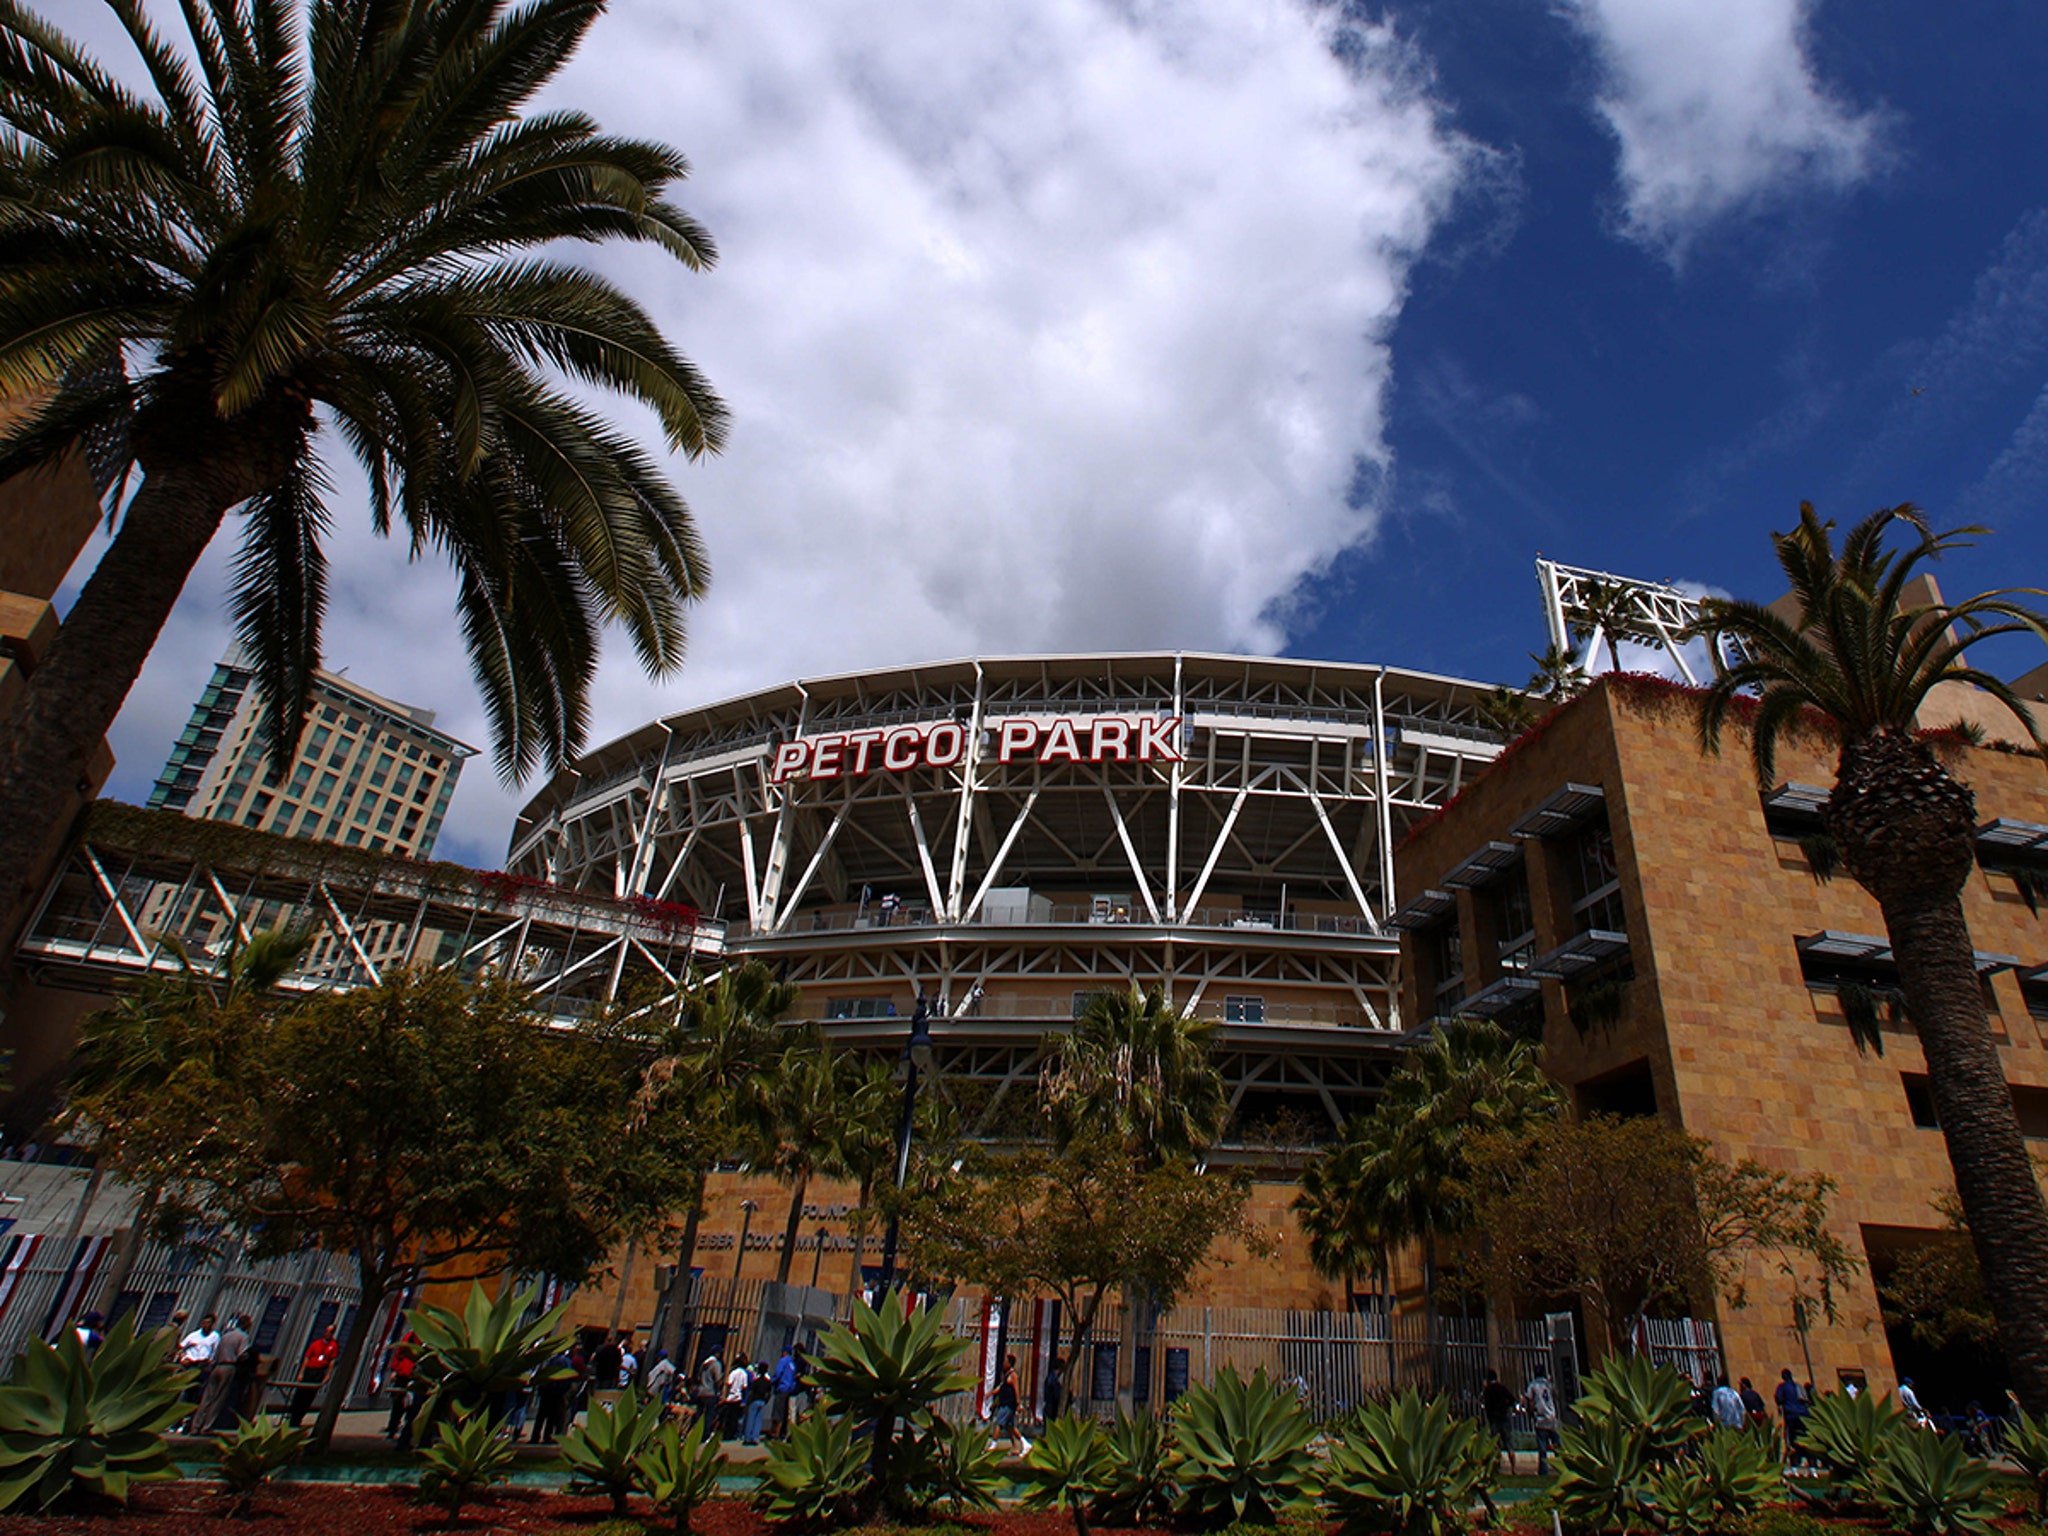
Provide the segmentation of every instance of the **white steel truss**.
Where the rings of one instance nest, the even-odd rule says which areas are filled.
[[[1668,584],[1569,566],[1538,557],[1536,568],[1550,642],[1562,654],[1584,644],[1579,666],[1585,671],[1618,669],[1619,646],[1625,643],[1648,647],[1659,653],[1672,672],[1694,687],[1702,683],[1698,673],[1702,659],[1712,666],[1713,648],[1701,645],[1688,654],[1683,633],[1700,618],[1701,598]],[[1603,646],[1609,666],[1598,667]]]

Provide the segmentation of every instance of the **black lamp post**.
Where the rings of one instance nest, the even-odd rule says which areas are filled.
[[[759,1208],[758,1203],[748,1197],[742,1201],[743,1221],[735,1263],[734,1276],[736,1282],[739,1280],[745,1254],[752,1216]]]
[[[929,1070],[931,1060],[930,1003],[921,992],[912,1016],[910,1036],[903,1053],[904,1073],[904,1091],[897,1135],[894,1186],[899,1196],[906,1182],[921,1069]],[[878,1293],[885,1296],[894,1283],[899,1235],[899,1212],[893,1205],[885,1233]]]

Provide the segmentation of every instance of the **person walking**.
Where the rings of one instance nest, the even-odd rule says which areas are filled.
[[[541,1378],[536,1389],[532,1431],[529,1444],[551,1444],[567,1429],[569,1400],[576,1383],[569,1349],[564,1348],[548,1359],[540,1373]]]
[[[993,1419],[995,1433],[990,1442],[991,1448],[1000,1440],[1007,1440],[1013,1452],[1020,1456],[1029,1455],[1030,1445],[1023,1435],[1019,1421],[1020,1393],[1015,1354],[1006,1357],[994,1398]]]
[[[1730,1383],[1727,1375],[1723,1374],[1718,1377],[1711,1399],[1711,1417],[1717,1426],[1730,1429],[1741,1429],[1747,1421],[1748,1413],[1740,1395]]]
[[[677,1369],[666,1348],[657,1348],[647,1372],[643,1385],[648,1398],[662,1409],[660,1418],[665,1420],[674,1394]]]
[[[1497,1371],[1488,1369],[1482,1393],[1482,1409],[1490,1430],[1500,1449],[1507,1456],[1509,1476],[1517,1475],[1517,1461],[1512,1438],[1512,1414],[1515,1403],[1515,1397],[1500,1380]]]
[[[624,1355],[623,1336],[614,1338],[597,1331],[589,1351],[588,1358],[589,1396],[588,1403],[590,1411],[595,1412],[600,1408],[609,1409],[620,1397]]]
[[[1041,1423],[1048,1426],[1059,1414],[1064,1401],[1064,1366],[1062,1357],[1054,1353],[1050,1360],[1042,1386],[1041,1401]]]
[[[237,1407],[235,1396],[240,1381],[242,1356],[252,1348],[241,1318],[235,1315],[229,1319],[226,1329],[218,1337],[207,1373],[205,1391],[193,1421],[195,1433],[210,1434],[232,1427]]]
[[[721,1432],[724,1439],[737,1438],[741,1431],[747,1388],[751,1379],[747,1354],[741,1351],[735,1353],[732,1365],[726,1376],[721,1403]]]
[[[324,1382],[339,1353],[335,1326],[329,1325],[321,1330],[308,1345],[302,1358],[298,1383],[289,1404],[287,1422],[294,1428],[299,1427],[305,1414],[311,1409],[320,1387]]]
[[[1752,1427],[1766,1427],[1770,1421],[1769,1409],[1761,1395],[1754,1386],[1751,1379],[1745,1376],[1739,1381],[1739,1395],[1745,1408],[1748,1424]]]
[[[718,1432],[726,1369],[715,1351],[707,1351],[700,1360],[692,1385],[692,1399],[702,1435],[707,1439],[716,1436]]]
[[[197,1433],[200,1429],[196,1411],[205,1391],[214,1355],[220,1339],[214,1315],[210,1313],[203,1316],[198,1327],[184,1334],[178,1344],[176,1358],[180,1368],[194,1372],[194,1377],[184,1396],[195,1410],[180,1427],[186,1432]]]
[[[1905,1377],[1900,1380],[1897,1396],[1898,1404],[1907,1414],[1910,1422],[1914,1427],[1927,1428],[1932,1426],[1930,1418],[1919,1400],[1910,1377]]]
[[[771,1437],[778,1439],[786,1437],[791,1417],[791,1403],[799,1389],[800,1379],[793,1347],[786,1344],[773,1367],[770,1424]]]
[[[1775,1399],[1783,1425],[1786,1460],[1795,1467],[1803,1462],[1801,1440],[1809,1405],[1789,1367],[1781,1370],[1781,1380],[1775,1391]]]
[[[384,1383],[390,1399],[389,1413],[383,1433],[387,1439],[402,1444],[401,1436],[409,1431],[410,1423],[411,1388],[417,1365],[417,1336],[409,1331],[390,1349]]]
[[[1524,1392],[1523,1405],[1532,1418],[1538,1463],[1537,1476],[1543,1477],[1549,1474],[1548,1452],[1560,1446],[1560,1419],[1554,1391],[1545,1370],[1540,1368]]]
[[[760,1444],[773,1392],[773,1380],[771,1372],[764,1367],[758,1366],[750,1371],[744,1398],[742,1445],[755,1446]]]
[[[84,1312],[73,1328],[88,1356],[98,1349],[103,1340],[101,1328],[103,1321],[102,1314],[96,1310]]]

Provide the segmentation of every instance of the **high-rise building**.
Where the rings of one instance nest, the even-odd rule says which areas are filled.
[[[430,857],[463,764],[476,750],[433,727],[435,713],[384,698],[337,674],[317,671],[299,749],[282,781],[272,779],[262,697],[247,657],[238,648],[217,664],[149,797],[148,805],[285,834],[418,858]]]

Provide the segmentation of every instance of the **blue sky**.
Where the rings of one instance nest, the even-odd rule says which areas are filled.
[[[1760,182],[1751,202],[1688,224],[1681,255],[1629,235],[1617,180],[1617,140],[1587,101],[1601,89],[1585,35],[1543,6],[1484,1],[1399,7],[1396,13],[1437,67],[1440,91],[1466,133],[1517,153],[1514,184],[1446,228],[1420,263],[1391,342],[1397,369],[1386,431],[1395,470],[1378,539],[1338,560],[1314,623],[1290,639],[1298,653],[1396,657],[1455,674],[1514,677],[1523,652],[1538,646],[1532,553],[1649,578],[1683,577],[1759,598],[1782,590],[1764,534],[1789,525],[1802,498],[1846,523],[1877,506],[1913,499],[1940,526],[1981,521],[1997,536],[1937,569],[1950,596],[2003,583],[2048,584],[2048,100],[2048,7],[2022,5],[1825,4],[1810,11],[1805,52],[1813,79],[1849,113],[1874,119],[1878,142],[1867,172],[1842,184],[1800,172]],[[2000,656],[2012,668],[2044,659],[2016,646]]]
[[[1518,682],[1543,641],[1534,556],[1774,597],[1767,531],[1790,524],[1803,497],[1846,522],[1884,502],[1917,500],[1937,523],[1989,522],[1997,538],[1941,570],[1950,593],[2048,579],[2048,6],[1822,0],[1415,0],[1382,8],[1290,0],[796,0],[615,0],[547,101],[683,147],[696,169],[680,196],[720,241],[717,270],[687,275],[644,253],[583,253],[644,300],[734,408],[733,442],[716,462],[674,467],[709,544],[715,576],[681,677],[647,680],[624,645],[610,645],[596,691],[596,741],[675,709],[798,676],[966,654],[1181,646],[1363,660]],[[483,717],[452,632],[448,575],[372,538],[346,473],[337,498],[328,663],[484,742]],[[114,732],[117,794],[142,795],[228,635],[219,603],[232,540],[211,551]],[[525,788],[495,783],[483,759],[464,777],[443,850],[495,864]],[[59,0],[57,14],[104,44],[104,24]]]

